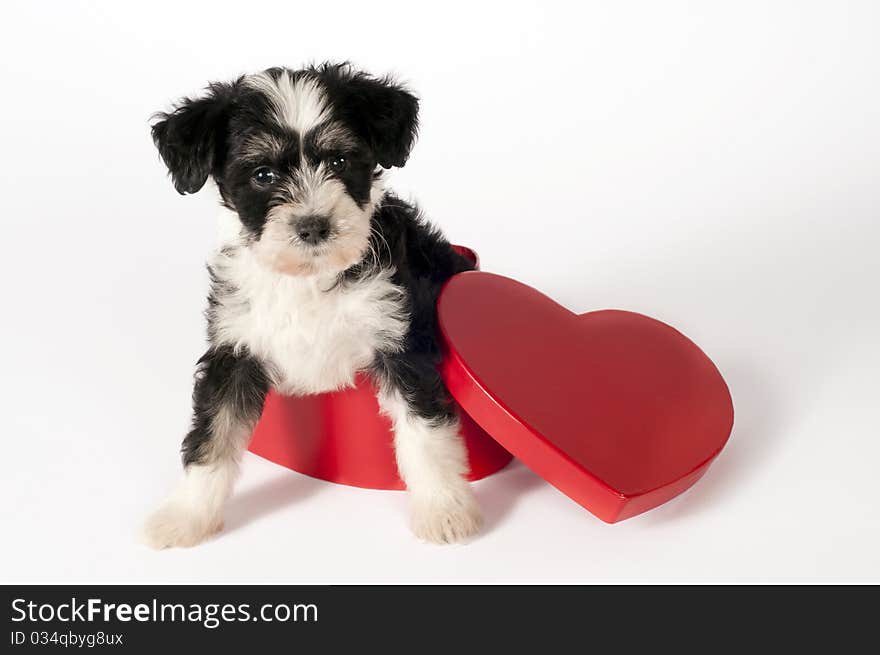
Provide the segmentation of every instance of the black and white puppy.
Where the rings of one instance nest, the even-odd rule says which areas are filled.
[[[209,348],[200,360],[195,378],[193,426],[183,441],[184,480],[170,498],[145,524],[145,539],[153,547],[193,546],[221,529],[223,506],[231,492],[241,459],[270,388],[287,395],[320,393],[352,385],[357,372],[368,372],[374,380],[380,407],[391,419],[398,467],[411,496],[412,528],[418,537],[435,542],[457,542],[479,530],[480,515],[466,478],[467,459],[456,412],[437,369],[440,355],[436,331],[435,303],[441,286],[452,274],[473,268],[415,208],[383,190],[382,169],[404,166],[416,136],[418,100],[390,78],[376,78],[343,64],[326,64],[298,70],[275,68],[226,83],[212,83],[202,97],[184,100],[170,112],[159,115],[151,133],[179,193],[195,193],[213,177],[229,222],[222,245],[210,259],[211,290],[207,310]]]

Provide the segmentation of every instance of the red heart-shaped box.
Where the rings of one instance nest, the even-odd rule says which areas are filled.
[[[636,313],[612,310],[576,315],[530,287],[499,275],[470,271],[452,278],[441,293],[438,308],[440,326],[447,348],[442,371],[448,388],[464,410],[502,445],[527,466],[604,521],[615,522],[646,511],[678,495],[699,479],[726,443],[733,425],[733,408],[728,388],[716,367],[696,345],[668,325]]]
[[[642,513],[681,493],[699,479],[726,443],[734,419],[729,391],[717,369],[698,347],[670,326],[636,313],[609,310],[576,315],[528,286],[502,276],[476,271],[455,276],[445,285],[438,302],[439,324],[446,352],[440,372],[462,411],[462,430],[468,449],[472,481],[505,467],[512,455],[601,519],[611,523]],[[354,486],[382,489],[403,489],[395,464],[390,422],[379,414],[373,388],[367,376],[360,376],[353,389],[296,398],[269,393],[250,448],[256,454],[310,476]],[[477,261],[471,250],[459,251]]]

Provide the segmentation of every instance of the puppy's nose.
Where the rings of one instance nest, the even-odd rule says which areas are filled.
[[[316,245],[324,241],[329,237],[331,229],[330,222],[326,216],[312,215],[298,220],[295,226],[295,230],[300,240],[309,245]]]

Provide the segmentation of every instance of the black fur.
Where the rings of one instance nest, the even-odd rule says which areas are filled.
[[[387,77],[379,79],[362,72],[351,72],[347,64],[326,64],[314,69],[327,90],[334,105],[340,108],[340,115],[370,147],[378,164],[385,168],[402,167],[406,162],[417,135],[418,127],[418,99],[404,88]]]
[[[160,120],[152,126],[152,138],[172,176],[173,183],[179,194],[194,193],[201,189],[210,175],[219,173],[219,166],[225,159],[226,140],[231,110],[239,84],[216,83],[210,85],[206,97],[196,99],[184,99],[174,111],[155,115]]]
[[[269,380],[263,365],[247,353],[237,355],[230,346],[220,346],[208,350],[198,361],[193,394],[193,424],[182,445],[183,462],[185,466],[195,463],[204,463],[207,456],[205,449],[213,437],[212,423],[220,411],[227,411],[237,418],[245,429],[253,428],[260,416],[265,396],[269,388]]]
[[[437,328],[436,304],[442,285],[454,274],[473,269],[473,264],[454,250],[438,229],[426,222],[417,208],[389,194],[373,217],[374,231],[373,246],[379,257],[381,267],[394,266],[393,282],[406,290],[411,318],[403,352],[378,353],[373,366],[373,373],[380,384],[387,384],[399,390],[410,406],[419,416],[436,421],[453,419],[455,409],[437,368],[442,356]],[[346,272],[347,278],[371,274],[373,263],[369,263],[370,268],[355,267]]]

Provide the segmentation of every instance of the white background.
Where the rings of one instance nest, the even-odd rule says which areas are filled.
[[[4,3],[0,16],[0,195],[2,300],[0,390],[2,440],[0,582],[880,582],[879,424],[880,159],[880,8],[873,2],[600,2],[515,4],[383,2],[185,3]],[[148,136],[149,115],[208,82],[272,66],[328,59],[349,59],[375,72],[396,72],[422,96],[422,133],[409,164],[391,177],[397,191],[417,199],[454,241],[478,249],[486,269],[526,281],[577,312],[613,306],[651,314],[683,330],[715,360],[731,387],[738,416],[731,441],[704,479],[682,497],[637,518],[609,527],[518,465],[475,486],[488,523],[482,536],[468,546],[439,547],[420,544],[407,532],[404,494],[351,489],[306,478],[249,455],[221,537],[195,549],[152,553],[135,540],[141,520],[179,478],[178,446],[188,424],[191,370],[203,347],[204,259],[213,243],[217,200],[209,193],[180,198],[171,185]]]

